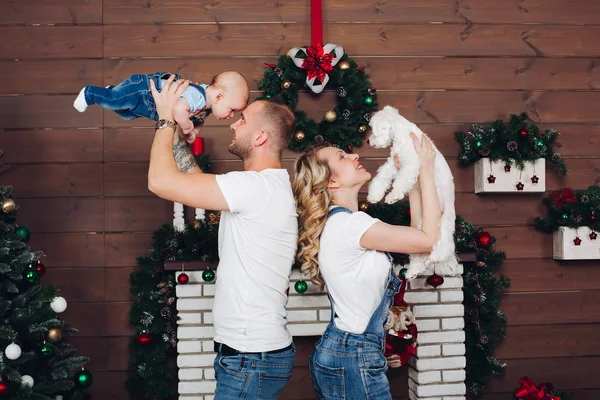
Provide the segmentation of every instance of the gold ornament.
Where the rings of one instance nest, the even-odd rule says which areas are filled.
[[[346,70],[350,68],[351,66],[349,62],[347,61],[343,61],[339,63],[339,68],[342,70]]]
[[[295,140],[298,142],[302,142],[305,138],[305,133],[302,131],[297,131],[295,134]]]
[[[194,220],[192,223],[192,227],[196,230],[200,229],[202,225],[201,221],[197,220]]]
[[[61,341],[62,337],[62,331],[60,328],[56,327],[48,330],[47,337],[47,341],[51,343],[57,343]]]
[[[358,130],[359,130],[360,133],[364,133],[363,134],[367,132],[368,127],[365,125],[360,125]]]
[[[476,264],[479,267],[484,267],[486,265],[485,262],[481,261],[477,261]]]
[[[291,81],[287,80],[283,80],[281,83],[281,88],[284,89],[288,89],[290,88],[292,84]]]
[[[13,199],[7,198],[3,200],[2,199],[1,207],[2,205],[2,210],[4,213],[8,213],[14,210],[16,205]]]
[[[366,201],[363,201],[359,202],[359,210],[365,212],[368,210],[369,206],[368,202]]]
[[[325,120],[328,122],[333,122],[336,120],[337,116],[335,112],[336,111],[330,110],[325,113]]]
[[[220,211],[215,213],[213,212],[209,213],[209,220],[208,224],[211,225],[218,224],[220,223],[220,219],[221,213]]]

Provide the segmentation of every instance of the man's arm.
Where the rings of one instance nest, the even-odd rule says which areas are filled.
[[[182,137],[181,130],[177,129],[177,130],[173,136],[173,155],[180,172],[189,173],[202,173],[201,169],[197,165],[195,158],[192,152],[185,139]]]
[[[164,199],[197,208],[216,210],[229,210],[228,205],[217,183],[215,175],[211,174],[181,172],[176,161],[174,141],[175,131],[169,127],[156,130],[151,149],[148,176],[148,187],[151,192]],[[151,80],[151,87],[159,118],[174,121],[172,111],[174,103],[187,85],[181,80],[174,84],[172,75],[163,87],[163,90],[159,93]],[[178,147],[183,169],[190,168],[189,156],[184,156],[184,152]]]

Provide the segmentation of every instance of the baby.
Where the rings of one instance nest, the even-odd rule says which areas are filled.
[[[174,106],[173,113],[174,119],[181,128],[184,135],[189,138],[191,133],[198,135],[204,120],[211,112],[218,119],[230,119],[235,112],[244,109],[248,102],[249,92],[248,85],[244,77],[239,72],[227,71],[217,75],[209,85],[191,83]],[[170,75],[175,75],[175,80],[179,79],[179,74],[173,74],[166,72],[158,72],[150,74],[135,74],[121,82],[116,86],[111,85],[104,88],[93,86],[87,86],[82,89],[74,102],[74,107],[80,112],[84,112],[91,104],[97,104],[105,109],[114,111],[125,120],[129,120],[141,117],[158,120],[155,103],[150,88],[150,80],[154,81],[156,88],[160,91]]]

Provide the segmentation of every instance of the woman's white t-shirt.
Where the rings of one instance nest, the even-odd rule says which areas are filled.
[[[365,330],[372,315],[381,302],[391,265],[390,260],[384,252],[364,249],[360,245],[360,240],[363,234],[379,220],[363,212],[355,212],[351,214],[346,212],[339,212],[328,218],[320,240],[320,249],[318,258],[321,273],[326,283],[326,287],[333,300],[336,316],[334,325],[339,329],[353,333],[362,334]]]

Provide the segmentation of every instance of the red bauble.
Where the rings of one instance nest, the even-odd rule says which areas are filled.
[[[177,278],[178,283],[181,284],[187,284],[189,281],[189,276],[185,273],[181,273]]]
[[[521,137],[525,137],[529,134],[528,133],[527,129],[521,129],[519,133]]]
[[[148,332],[144,331],[142,331],[137,337],[136,339],[139,344],[146,345],[150,344],[153,342],[153,338],[152,337]]]
[[[508,173],[509,172],[511,171],[511,166],[508,164],[507,163],[504,167],[504,171]]]
[[[582,242],[582,240],[578,237],[576,237],[573,241],[575,246],[580,246]]]
[[[9,389],[8,385],[4,382],[0,382],[0,395],[8,394],[9,390]]]
[[[597,220],[596,219],[596,216],[593,212],[590,216],[590,220],[593,221]]]
[[[426,279],[426,283],[435,288],[436,288],[444,283],[444,278],[434,273],[434,274],[430,276]]]
[[[35,267],[35,270],[39,273],[40,277],[44,275],[46,271],[45,265],[38,261],[38,263]]]
[[[486,248],[490,246],[492,241],[492,237],[491,234],[485,231],[482,231],[477,233],[475,239],[478,246]]]

